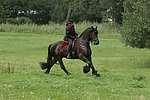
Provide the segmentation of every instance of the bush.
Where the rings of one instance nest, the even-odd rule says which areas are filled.
[[[16,25],[25,24],[31,24],[31,20],[29,18],[25,17],[21,17],[17,18],[11,18],[7,19],[7,23]]]
[[[129,46],[133,47],[142,48],[150,48],[150,16],[149,18],[150,14],[150,8],[149,10],[150,1],[148,0],[125,0],[124,5],[125,13],[124,11],[123,18],[123,24],[121,32],[122,38],[122,42]]]
[[[66,23],[58,24],[51,22],[47,25],[39,25],[31,24],[15,25],[7,23],[5,24],[0,24],[0,32],[11,32],[32,33],[47,34],[65,34]],[[80,33],[84,31],[84,29],[87,29],[85,28],[93,26],[96,27],[97,25],[99,33],[100,34],[111,34],[118,33],[120,28],[116,23],[104,23],[100,24],[98,23],[94,23],[83,21],[85,22],[77,23],[79,24],[74,24],[75,26],[76,31],[78,34],[82,34]]]

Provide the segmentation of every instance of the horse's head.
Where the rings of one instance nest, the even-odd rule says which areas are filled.
[[[98,45],[99,44],[98,33],[97,27],[94,28],[93,25],[91,28],[91,32],[89,38],[91,42],[95,45]]]
[[[82,40],[85,41],[89,41],[90,42],[91,41],[94,45],[98,45],[99,44],[98,33],[97,27],[95,28],[92,26],[84,30],[80,36],[78,37]]]

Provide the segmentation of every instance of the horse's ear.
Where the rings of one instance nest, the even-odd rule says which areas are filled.
[[[95,29],[93,28],[95,27],[91,26],[92,29]]]

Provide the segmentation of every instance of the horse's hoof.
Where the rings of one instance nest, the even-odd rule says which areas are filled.
[[[100,77],[100,74],[96,74],[97,77]]]
[[[93,72],[92,73],[92,74],[98,77],[100,77],[100,74],[97,74],[97,71]]]
[[[49,74],[49,72],[45,72],[45,74]]]
[[[84,74],[88,73],[90,71],[90,67],[86,65],[86,66],[83,67],[83,70]]]
[[[67,75],[71,75],[72,74],[68,72]]]

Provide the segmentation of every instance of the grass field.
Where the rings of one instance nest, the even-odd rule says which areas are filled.
[[[37,34],[27,33],[23,33],[1,32],[0,35],[0,100],[150,100],[150,51],[147,49],[139,49],[126,47],[120,42],[118,34],[99,34],[100,45],[97,46],[91,45],[93,53],[92,57],[95,67],[101,75],[101,77],[97,78],[90,73],[83,75],[82,68],[86,64],[79,60],[72,60],[64,59],[65,67],[72,73],[69,77],[64,73],[58,65],[54,65],[52,69],[50,74],[46,75],[43,70],[40,69],[39,62],[46,62],[47,52],[47,48],[49,44],[62,39],[63,35]]]

